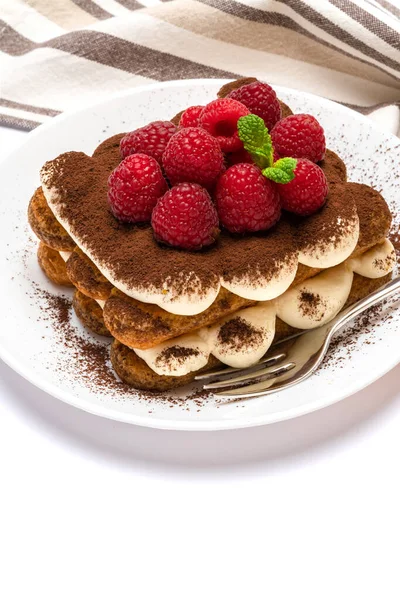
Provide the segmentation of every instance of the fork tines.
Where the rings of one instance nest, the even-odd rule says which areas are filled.
[[[238,392],[243,392],[248,390],[251,385],[271,379],[275,378],[289,371],[295,367],[295,363],[291,362],[282,363],[287,356],[285,352],[281,352],[271,356],[267,356],[260,360],[257,364],[250,368],[219,368],[196,376],[196,381],[212,381],[203,386],[203,390],[215,390],[217,395],[228,397],[231,393],[235,397],[239,395]],[[245,387],[238,385],[246,383]],[[217,390],[221,390],[219,394]]]

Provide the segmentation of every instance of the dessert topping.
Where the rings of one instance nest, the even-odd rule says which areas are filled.
[[[237,316],[229,319],[223,324],[219,330],[218,337],[218,342],[232,348],[245,348],[259,345],[263,341],[264,333],[261,329],[256,328],[251,322],[247,321],[241,317]]]
[[[145,154],[134,154],[124,159],[112,172],[108,180],[108,200],[114,216],[120,220],[133,223],[146,222],[150,221],[152,211],[157,201],[168,189],[167,183],[163,176],[158,162],[153,158]]]
[[[280,156],[288,156],[296,158],[305,158],[311,161],[316,162],[323,160],[325,155],[326,147],[324,132],[323,128],[313,116],[306,114],[293,114],[279,121],[274,127],[271,132],[272,141],[275,149]]]
[[[310,215],[314,213],[324,205],[328,192],[328,184],[324,173],[320,167],[314,163],[306,159],[297,159],[297,163],[294,171],[295,176],[293,180],[285,184],[278,184],[279,192],[282,202],[282,207],[288,211],[303,216]]]
[[[229,166],[231,166],[235,164],[245,163],[254,164],[253,158],[252,157],[249,152],[247,152],[243,147],[242,149],[236,152],[226,154],[226,161]]]
[[[155,159],[161,164],[161,159],[167,144],[169,140],[177,130],[176,126],[169,121],[155,121],[145,126],[135,130],[125,135],[120,142],[120,151],[123,158],[135,153],[142,153],[147,154]]]
[[[200,106],[196,105],[188,108],[182,114],[179,121],[179,125],[181,128],[192,127],[198,127],[199,125],[200,116],[205,106]]]
[[[255,165],[242,163],[232,166],[219,178],[216,190],[216,203],[219,217],[222,224],[230,231],[235,233],[254,232],[269,229],[278,221],[281,211],[281,205],[276,186],[269,180],[264,177],[260,169]]]
[[[209,189],[214,185],[218,177],[224,168],[224,158],[219,144],[217,140],[205,130],[198,127],[189,127],[178,131],[175,135],[173,135],[168,143],[162,159],[164,169],[169,180],[172,185],[183,182],[188,182],[197,183]]]
[[[223,152],[233,152],[241,149],[243,145],[238,135],[238,119],[251,113],[242,103],[230,98],[220,98],[211,102],[203,109],[200,119],[200,126],[216,138]]]
[[[286,210],[304,216],[314,213],[324,204],[328,191],[328,186],[326,178],[321,168],[307,159],[286,157],[275,160],[272,138],[264,124],[263,120],[255,115],[250,115],[240,119],[238,123],[239,135],[243,142],[245,150],[250,153],[254,161],[262,171],[263,176],[274,181],[282,201],[282,207]]]
[[[228,97],[237,100],[246,106],[252,114],[257,115],[263,119],[267,128],[271,130],[274,126],[281,118],[281,107],[275,92],[271,86],[265,83],[257,81],[243,86],[230,92]]]
[[[325,141],[323,129],[311,115],[293,115],[280,121],[281,107],[274,91],[269,85],[256,81],[231,91],[228,97],[216,99],[205,106],[192,106],[181,114],[179,131],[171,122],[158,121],[126,135],[121,141],[120,148],[123,155],[142,151],[160,161],[170,184],[177,187],[163,197],[152,220],[155,239],[174,247],[197,250],[212,243],[218,234],[218,218],[231,233],[245,233],[267,230],[277,223],[281,214],[281,207],[302,216],[313,214],[324,204],[328,191],[328,185],[324,173],[313,161],[321,160],[325,153]],[[146,168],[142,158],[128,164],[121,163],[110,177],[108,197],[115,217],[134,222],[148,221],[158,198],[166,191],[166,183],[160,171],[149,164],[147,177],[153,176],[151,191],[147,191],[148,183],[137,178],[136,170],[145,176]],[[217,213],[205,188],[212,192],[216,201]],[[271,136],[268,128],[274,126]],[[225,161],[230,167],[226,172]]]
[[[294,169],[296,164],[296,160],[292,158],[277,158],[273,148],[271,136],[262,118],[252,114],[241,118],[238,122],[238,134],[243,143],[245,149],[251,156],[254,162],[259,168],[263,170],[263,175],[276,182],[282,183],[286,183],[290,181],[294,178]]]
[[[196,183],[181,183],[172,188],[159,201],[152,213],[152,225],[155,238],[159,241],[172,246],[188,250],[198,250],[213,243],[219,235],[218,222],[218,216],[215,208],[207,191]]]

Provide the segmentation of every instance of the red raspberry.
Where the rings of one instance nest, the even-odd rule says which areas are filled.
[[[328,193],[328,185],[325,174],[319,166],[309,160],[300,158],[297,162],[294,172],[296,177],[287,184],[277,184],[282,203],[283,208],[288,211],[304,216],[310,215],[318,210],[324,203]]]
[[[124,159],[109,176],[108,183],[108,198],[111,209],[115,217],[120,220],[134,223],[150,221],[153,209],[159,198],[168,190],[168,185],[162,174],[161,168],[155,159],[145,154],[134,154]]]
[[[323,128],[313,116],[306,114],[293,114],[283,119],[276,124],[271,133],[272,143],[278,154],[282,157],[305,158],[314,162],[320,162],[324,157],[326,148],[324,132]]]
[[[200,116],[205,106],[192,106],[185,110],[180,119],[179,126],[183,128],[192,127],[199,127],[199,122]]]
[[[226,157],[227,163],[230,167],[231,166],[235,164],[245,163],[254,164],[254,162],[250,154],[243,148],[236,152],[227,154]]]
[[[228,169],[219,179],[216,190],[216,206],[221,223],[230,231],[235,233],[254,232],[269,229],[279,220],[281,212],[281,205],[276,186],[273,182],[265,178],[258,167],[248,164],[237,164]]]
[[[155,159],[161,164],[162,155],[170,138],[176,133],[177,129],[175,125],[168,121],[156,121],[147,125],[125,135],[120,142],[120,150],[123,158],[135,153],[142,153],[147,154]]]
[[[271,131],[274,126],[281,118],[281,107],[275,92],[272,87],[265,83],[257,81],[232,91],[228,97],[237,100],[247,107],[252,114],[255,114],[263,119],[268,130]]]
[[[218,142],[208,133],[202,129],[190,127],[178,131],[170,140],[163,155],[162,163],[167,176],[172,185],[182,182],[190,182],[197,183],[207,188],[211,188],[224,167],[224,158]]]
[[[158,202],[153,212],[151,221],[155,238],[159,241],[172,246],[188,250],[198,250],[213,243],[219,234],[217,213],[213,203],[207,191],[199,185],[194,183],[180,183],[168,191]]]
[[[250,112],[242,103],[230,98],[220,98],[211,102],[203,109],[200,119],[200,125],[213,136],[218,140],[218,141],[223,152],[233,152],[241,149],[243,145],[238,135],[237,126],[237,122],[240,117],[250,114]]]

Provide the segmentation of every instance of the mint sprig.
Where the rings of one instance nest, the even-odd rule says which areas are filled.
[[[238,134],[246,151],[250,154],[255,164],[261,169],[264,176],[280,184],[285,184],[291,181],[295,176],[294,171],[297,164],[297,159],[287,157],[279,159],[274,163],[273,160],[273,149],[272,140],[263,119],[256,115],[250,114],[238,119]]]
[[[272,180],[277,183],[282,184],[288,183],[293,180],[295,176],[294,171],[297,164],[297,160],[292,158],[287,157],[279,159],[274,163],[272,167],[265,168],[262,172],[265,177]]]
[[[273,155],[272,140],[267,128],[265,126],[263,119],[253,114],[242,117],[238,119],[238,131],[239,137],[243,143],[245,150],[250,153],[256,165],[261,169],[272,166],[273,160]]]

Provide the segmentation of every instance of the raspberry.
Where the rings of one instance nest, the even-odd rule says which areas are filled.
[[[236,233],[252,232],[269,229],[279,220],[281,212],[281,205],[276,186],[273,182],[265,178],[258,167],[248,164],[236,164],[227,170],[219,179],[216,190],[216,206],[221,223],[230,231]]]
[[[255,114],[263,119],[267,128],[271,131],[274,126],[281,118],[281,107],[275,92],[272,87],[265,83],[256,81],[232,91],[228,97],[237,100],[247,107],[252,114]]]
[[[154,158],[144,154],[134,154],[124,159],[109,176],[108,183],[108,198],[111,209],[115,217],[120,220],[134,223],[150,221],[153,209],[159,198],[168,190],[168,185],[162,174],[160,166]]]
[[[218,140],[218,141],[223,152],[233,152],[241,149],[243,145],[238,135],[237,126],[237,120],[241,117],[249,114],[249,110],[241,103],[231,98],[221,98],[213,101],[206,106],[203,110],[200,117],[200,126],[207,131]]]
[[[277,184],[282,203],[283,208],[288,211],[304,216],[310,215],[315,212],[324,204],[328,191],[328,186],[325,174],[319,166],[309,160],[299,158],[294,171],[295,176],[293,180],[286,184]]]
[[[199,127],[199,122],[200,116],[205,106],[192,106],[185,110],[182,115],[179,122],[179,126],[183,128],[192,127]]]
[[[121,154],[123,158],[135,153],[142,153],[147,154],[155,159],[161,164],[162,155],[170,138],[176,133],[177,129],[175,125],[169,121],[156,121],[127,134],[121,139],[120,146]]]
[[[218,142],[208,133],[200,128],[191,128],[180,129],[170,140],[163,155],[162,163],[167,176],[172,185],[182,182],[188,182],[197,183],[207,188],[211,189],[224,167],[224,158]]]
[[[172,246],[188,250],[198,250],[213,243],[219,234],[218,223],[218,216],[215,208],[207,191],[199,185],[194,183],[180,183],[168,191],[158,202],[153,212],[151,221],[155,238],[160,241]]]
[[[254,164],[254,162],[250,154],[243,148],[233,153],[230,153],[226,155],[226,160],[228,165],[231,166],[235,164],[244,163]]]
[[[293,114],[278,122],[273,129],[271,134],[273,145],[279,155],[282,157],[305,158],[314,162],[320,162],[324,157],[326,148],[324,132],[323,128],[313,116],[306,114]]]

